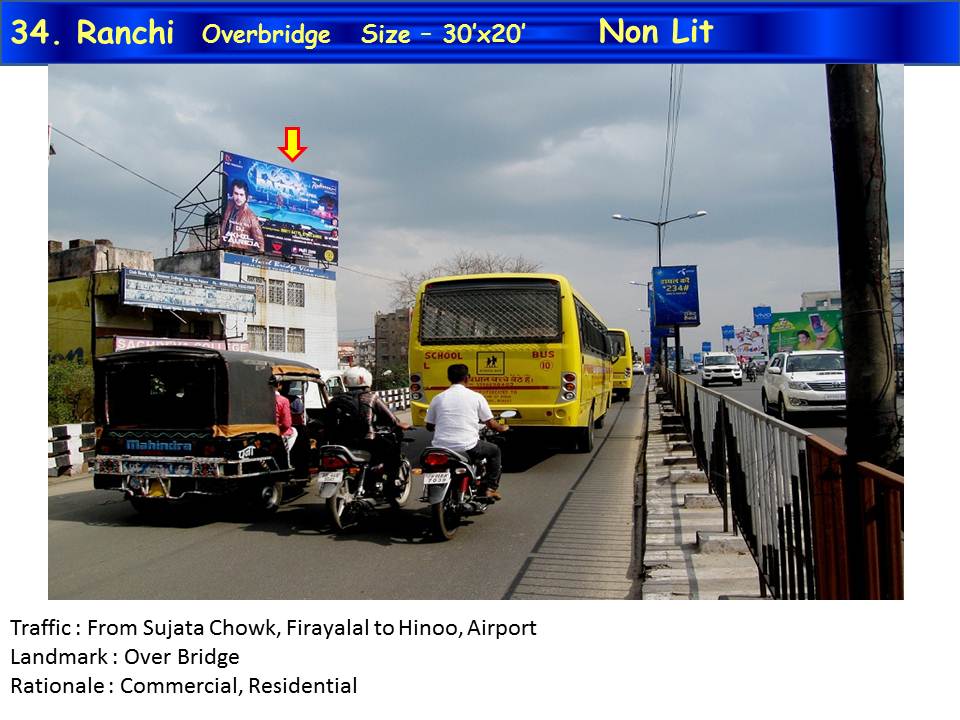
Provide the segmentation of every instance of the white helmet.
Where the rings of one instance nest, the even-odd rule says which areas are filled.
[[[371,387],[373,379],[371,373],[364,368],[359,367],[352,367],[345,371],[343,377],[343,381],[346,387],[351,388],[356,388]]]

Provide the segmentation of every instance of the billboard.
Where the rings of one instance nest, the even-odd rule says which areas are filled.
[[[739,357],[749,357],[762,356],[766,355],[766,337],[762,326],[755,325],[751,327],[744,326],[736,330],[735,335],[732,342],[728,344],[728,349]]]
[[[702,343],[702,347],[701,349],[702,353],[706,353],[711,352],[712,347],[712,343],[709,341],[703,341]]]
[[[290,258],[303,258],[331,263],[338,262],[339,230],[339,182],[224,151],[222,155],[223,186],[222,191],[222,216],[219,235],[221,247]]]
[[[253,314],[256,309],[256,286],[250,283],[235,282],[206,277],[124,268],[120,274],[120,300],[122,304],[151,308],[194,311],[203,313],[222,312]]]
[[[732,339],[735,337],[735,327],[732,325],[723,325],[721,328],[722,338],[723,340]]]
[[[770,306],[757,306],[753,308],[754,325],[761,326],[770,325],[772,321],[772,310]]]
[[[700,325],[699,304],[696,265],[654,267],[652,270],[654,303],[653,307],[654,323],[658,326],[686,326],[691,327]]]
[[[770,327],[769,342],[769,353],[773,353],[784,350],[807,350],[826,349],[843,350],[841,311],[831,311],[823,310],[815,312],[801,312],[773,313]]]

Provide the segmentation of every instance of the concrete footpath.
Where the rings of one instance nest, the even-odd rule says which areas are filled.
[[[704,473],[698,469],[692,447],[686,435],[670,426],[669,419],[675,415],[671,404],[657,402],[656,387],[652,381],[649,388],[649,425],[644,469],[646,476],[646,544],[643,562],[646,571],[641,590],[642,600],[696,599],[760,599],[758,570],[742,538],[732,532],[723,533],[723,512],[718,500],[709,490]]]
[[[597,432],[597,448],[590,462],[572,487],[555,516],[536,544],[506,599],[634,599],[638,594],[639,564],[635,555],[635,485],[637,464],[645,426],[644,393],[636,381],[632,401],[616,403],[607,414],[606,432]]]

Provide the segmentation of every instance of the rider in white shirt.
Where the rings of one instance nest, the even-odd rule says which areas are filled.
[[[498,432],[506,432],[509,428],[495,419],[487,401],[482,395],[465,387],[470,377],[468,367],[462,363],[449,366],[447,374],[452,386],[432,399],[426,415],[426,428],[434,433],[432,445],[466,454],[473,462],[485,457],[487,461],[487,475],[485,479],[485,496],[497,500],[501,498],[498,489],[501,473],[501,451],[496,444],[481,440],[479,436],[479,426],[484,425]]]

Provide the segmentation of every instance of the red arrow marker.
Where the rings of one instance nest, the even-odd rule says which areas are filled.
[[[295,162],[309,147],[300,145],[300,127],[288,127],[284,129],[285,135],[285,146],[278,146],[277,149],[281,151],[291,162]]]

